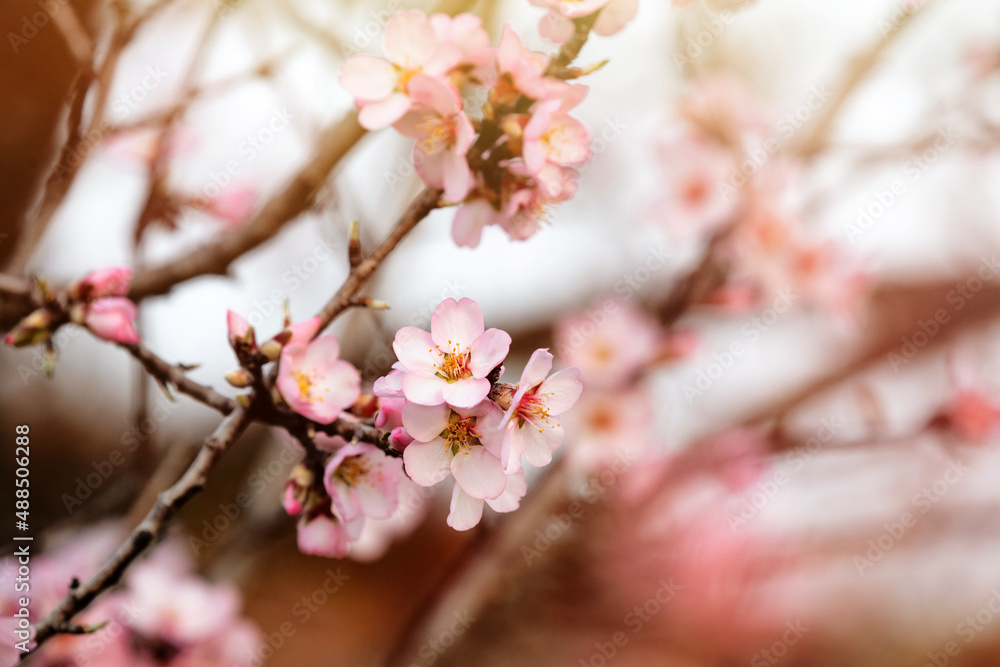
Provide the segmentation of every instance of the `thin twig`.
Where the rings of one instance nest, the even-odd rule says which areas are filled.
[[[161,534],[168,520],[194,495],[205,485],[209,472],[220,458],[239,437],[251,422],[249,411],[239,408],[221,422],[203,444],[195,460],[178,481],[158,496],[156,502],[139,525],[135,528],[117,551],[95,575],[80,585],[71,589],[59,605],[36,626],[35,647],[28,655],[35,652],[62,627],[66,626],[76,614],[84,609],[103,592],[120,581],[126,570]]]

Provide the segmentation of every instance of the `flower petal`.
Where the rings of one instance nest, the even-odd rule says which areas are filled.
[[[526,494],[527,488],[523,470],[507,476],[507,485],[503,493],[495,499],[486,500],[486,503],[495,511],[499,513],[507,513],[518,509],[520,501]]]
[[[472,408],[479,404],[488,396],[491,386],[489,381],[485,379],[467,378],[450,384],[443,381],[442,392],[442,399],[456,408]]]
[[[435,375],[429,375],[414,373],[409,373],[404,376],[402,383],[404,395],[408,401],[425,406],[435,406],[441,404],[445,401],[443,391],[450,386],[445,379]]]
[[[577,368],[567,368],[557,372],[544,381],[538,388],[538,394],[544,395],[547,409],[551,415],[557,415],[564,412],[574,405],[582,393],[583,385],[579,379],[580,373]]]
[[[562,443],[564,436],[564,429],[560,426],[555,426],[540,428],[527,421],[523,427],[519,429],[523,444],[523,452],[527,460],[536,467],[542,467],[549,464],[552,459],[552,454]]]
[[[479,523],[482,517],[484,501],[473,497],[463,491],[461,487],[456,485],[453,491],[450,508],[450,512],[446,522],[454,529],[460,531],[471,529]]]
[[[491,328],[480,335],[472,342],[469,367],[475,377],[485,378],[494,368],[502,363],[508,354],[511,343],[511,338],[509,334],[496,328]]]
[[[476,498],[495,498],[503,492],[506,484],[506,478],[503,472],[499,459],[482,447],[474,446],[465,451],[460,451],[451,459],[451,470],[457,482],[465,492]]]
[[[456,301],[453,297],[442,301],[435,309],[432,315],[431,328],[431,335],[433,342],[447,352],[459,347],[458,351],[463,352],[480,336],[484,333],[484,320],[481,308],[474,300],[466,298]]]
[[[451,410],[444,403],[433,406],[425,406],[412,403],[408,403],[403,407],[402,416],[403,426],[414,439],[420,442],[430,442],[439,438],[442,431],[448,426]]]
[[[402,117],[410,108],[411,102],[408,96],[402,93],[394,93],[385,98],[375,101],[363,103],[360,109],[358,119],[360,125],[369,130],[377,130],[390,126]]]
[[[397,76],[392,64],[381,58],[364,55],[358,55],[346,60],[339,76],[339,84],[358,101],[371,102],[384,99],[392,95],[397,83]]]
[[[451,471],[451,464],[452,456],[444,440],[440,438],[427,443],[417,442],[411,443],[404,451],[404,462],[407,475],[417,484],[423,486],[433,486],[447,477]]]

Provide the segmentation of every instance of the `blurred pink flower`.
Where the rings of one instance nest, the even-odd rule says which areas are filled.
[[[501,423],[504,438],[500,457],[508,476],[521,468],[522,453],[532,465],[539,467],[547,465],[552,461],[552,453],[561,445],[564,436],[564,429],[556,417],[574,405],[580,396],[583,386],[579,379],[580,371],[575,368],[563,369],[546,378],[552,367],[554,357],[545,349],[539,349],[533,353],[524,369],[511,405]]]
[[[573,36],[575,29],[573,19],[600,12],[592,29],[597,35],[610,36],[620,31],[635,15],[638,9],[638,0],[530,0],[532,4],[549,10],[539,23],[539,32],[545,38],[555,43],[563,43]]]
[[[74,283],[68,288],[67,292],[70,297],[75,299],[88,300],[110,297],[124,297],[128,292],[133,273],[129,267],[108,267],[93,271]]]
[[[402,328],[396,334],[393,347],[405,373],[402,382],[402,389],[407,400],[422,405],[432,406],[447,402],[455,407],[472,408],[486,398],[491,385],[486,376],[505,359],[512,339],[507,333],[495,328],[485,330],[482,310],[474,300],[464,298],[459,301],[449,298],[439,304],[432,315],[430,333],[412,326]]]
[[[522,152],[525,166],[530,174],[538,174],[546,162],[567,166],[584,163],[589,159],[591,137],[588,128],[581,122],[568,113],[570,108],[581,101],[587,90],[584,86],[574,86],[572,90],[580,92],[557,99],[551,99],[540,103],[534,110],[523,131],[523,145]]]
[[[644,366],[655,358],[661,341],[661,333],[656,323],[650,317],[627,302],[619,300],[606,300],[598,307],[584,313],[563,318],[555,327],[556,352],[565,363],[580,369],[581,379],[588,387],[611,387],[620,386],[636,376]]]
[[[352,522],[345,523],[330,515],[321,514],[314,517],[301,519],[298,524],[297,531],[297,542],[299,549],[302,553],[333,558],[342,558],[350,552],[350,543],[359,536],[365,520],[361,517]]]
[[[310,342],[297,342],[286,345],[281,353],[277,386],[282,396],[292,409],[306,417],[322,424],[332,423],[342,411],[353,405],[360,395],[360,374],[351,364],[338,358],[340,349],[337,339],[334,335],[323,335]]]
[[[527,489],[523,469],[506,476],[506,485],[503,492],[495,498],[480,499],[465,491],[460,485],[456,484],[453,490],[447,522],[453,529],[461,531],[468,530],[478,525],[482,517],[484,505],[488,504],[493,510],[499,513],[508,513],[518,509],[520,501],[526,493]]]
[[[129,299],[117,297],[110,297],[75,305],[71,312],[71,318],[74,322],[84,325],[97,336],[105,340],[119,343],[132,344],[139,342],[139,336],[135,328],[134,321],[137,315],[137,308]]]

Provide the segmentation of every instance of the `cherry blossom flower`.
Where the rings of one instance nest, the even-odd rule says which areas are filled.
[[[646,455],[653,445],[653,424],[655,416],[652,393],[645,384],[641,383],[633,387],[610,390],[598,389],[587,385],[574,409],[565,415],[565,427],[573,445],[565,453],[572,468],[586,474],[612,463],[619,458],[631,461]]]
[[[127,295],[133,274],[131,269],[127,267],[108,267],[91,272],[68,288],[67,293],[70,298],[84,300],[90,300],[109,297],[123,297]]]
[[[680,236],[709,234],[715,231],[733,215],[739,202],[739,197],[728,196],[719,189],[718,184],[727,181],[733,174],[734,166],[731,153],[714,142],[690,134],[669,139],[663,143],[658,152],[661,156],[662,180],[661,195],[653,205],[650,215],[666,227]]]
[[[517,390],[501,424],[504,434],[501,457],[507,475],[520,469],[522,453],[533,466],[544,466],[551,462],[553,452],[559,447],[564,437],[564,429],[557,417],[575,404],[581,394],[583,386],[579,379],[580,371],[575,368],[566,368],[546,377],[552,368],[553,356],[547,349],[539,349],[532,354],[522,374]]]
[[[464,13],[452,17],[442,13],[435,13],[428,18],[439,41],[456,46],[461,54],[460,63],[453,73],[453,83],[459,84],[454,80],[456,74],[481,84],[488,79],[493,67],[495,49],[490,44],[489,36],[483,27],[481,18],[472,14]]]
[[[339,517],[347,523],[365,515],[377,519],[385,519],[392,515],[398,505],[398,487],[403,465],[399,459],[389,457],[376,446],[364,443],[348,444],[338,438],[342,444],[328,463],[325,470],[324,483]]]
[[[462,99],[456,89],[439,79],[424,75],[415,75],[408,84],[413,108],[393,125],[402,135],[417,139],[413,149],[413,158],[415,167],[422,180],[430,187],[443,189],[445,198],[451,201],[458,202],[464,199],[473,185],[473,179],[466,155],[475,138],[475,132],[469,119],[463,112]]]
[[[385,26],[384,47],[389,60],[365,55],[354,56],[345,63],[339,79],[342,86],[353,96],[359,109],[359,123],[368,130],[375,130],[389,126],[401,118],[411,107],[409,84],[416,75],[421,74],[442,78],[459,63],[462,57],[462,51],[453,44],[439,40],[432,24],[426,15],[417,10],[397,12]]]
[[[495,328],[485,330],[482,310],[474,300],[464,298],[459,301],[447,298],[437,306],[432,316],[430,333],[413,326],[404,327],[397,332],[393,347],[405,372],[402,381],[402,390],[407,400],[425,406],[439,405],[446,402],[458,408],[472,408],[485,399],[492,385],[487,377],[494,368],[500,365],[507,354],[511,340],[507,333]]]
[[[332,423],[342,411],[353,405],[360,395],[360,374],[350,363],[339,359],[339,343],[336,337],[330,334],[321,336],[310,342],[298,342],[287,344],[281,352],[277,385],[281,395],[293,410],[306,417],[322,424]]]
[[[502,414],[499,408],[489,400],[471,409],[453,409],[446,405],[425,406],[409,403],[404,409],[403,415],[405,428],[415,439],[404,451],[405,470],[413,481],[422,486],[433,486],[450,475],[454,476],[456,483],[464,492],[477,499],[496,499],[504,492],[507,482],[499,457],[502,445],[499,427]]]
[[[600,12],[593,26],[593,32],[603,36],[610,36],[620,31],[635,15],[638,9],[638,0],[530,0],[532,4],[549,10],[539,23],[539,32],[545,38],[555,43],[564,43],[575,33],[574,19]]]
[[[557,353],[564,362],[580,369],[581,377],[586,386],[617,387],[627,383],[648,363],[656,357],[661,343],[661,334],[657,325],[650,317],[627,302],[618,300],[608,300],[586,313],[565,318],[557,324],[555,334]]]
[[[564,82],[554,78],[544,76],[550,60],[547,55],[527,49],[509,23],[504,28],[499,46],[496,53],[497,79],[492,81],[491,100],[495,106],[500,107],[515,103],[522,94],[533,99],[546,99],[560,92],[568,85]]]
[[[75,305],[71,311],[71,319],[78,324],[85,326],[97,336],[105,340],[119,343],[132,344],[139,342],[139,337],[134,324],[137,313],[136,307],[129,299],[118,297],[110,297]]]
[[[538,174],[547,161],[564,166],[576,165],[586,162],[590,156],[590,132],[583,123],[569,115],[568,111],[582,100],[586,93],[586,86],[573,86],[570,90],[574,91],[572,95],[565,95],[560,99],[547,100],[539,104],[533,112],[523,131],[522,148],[524,163],[529,173]]]

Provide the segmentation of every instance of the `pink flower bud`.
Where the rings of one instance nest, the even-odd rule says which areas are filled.
[[[227,328],[230,345],[235,348],[239,343],[244,342],[248,343],[252,345],[254,341],[251,327],[246,319],[233,311],[227,310]]]
[[[252,213],[258,197],[257,191],[249,187],[235,187],[209,200],[207,206],[207,211],[224,222],[229,226],[237,226],[244,222]]]
[[[139,342],[139,337],[134,326],[134,320],[137,314],[136,306],[129,300],[124,298],[115,297],[99,299],[74,309],[72,316],[75,322],[81,323],[93,332],[96,336],[109,341],[128,344]]]
[[[132,277],[132,270],[127,267],[108,267],[91,272],[71,286],[68,291],[69,296],[74,299],[89,300],[110,297],[122,297],[127,294]]]

